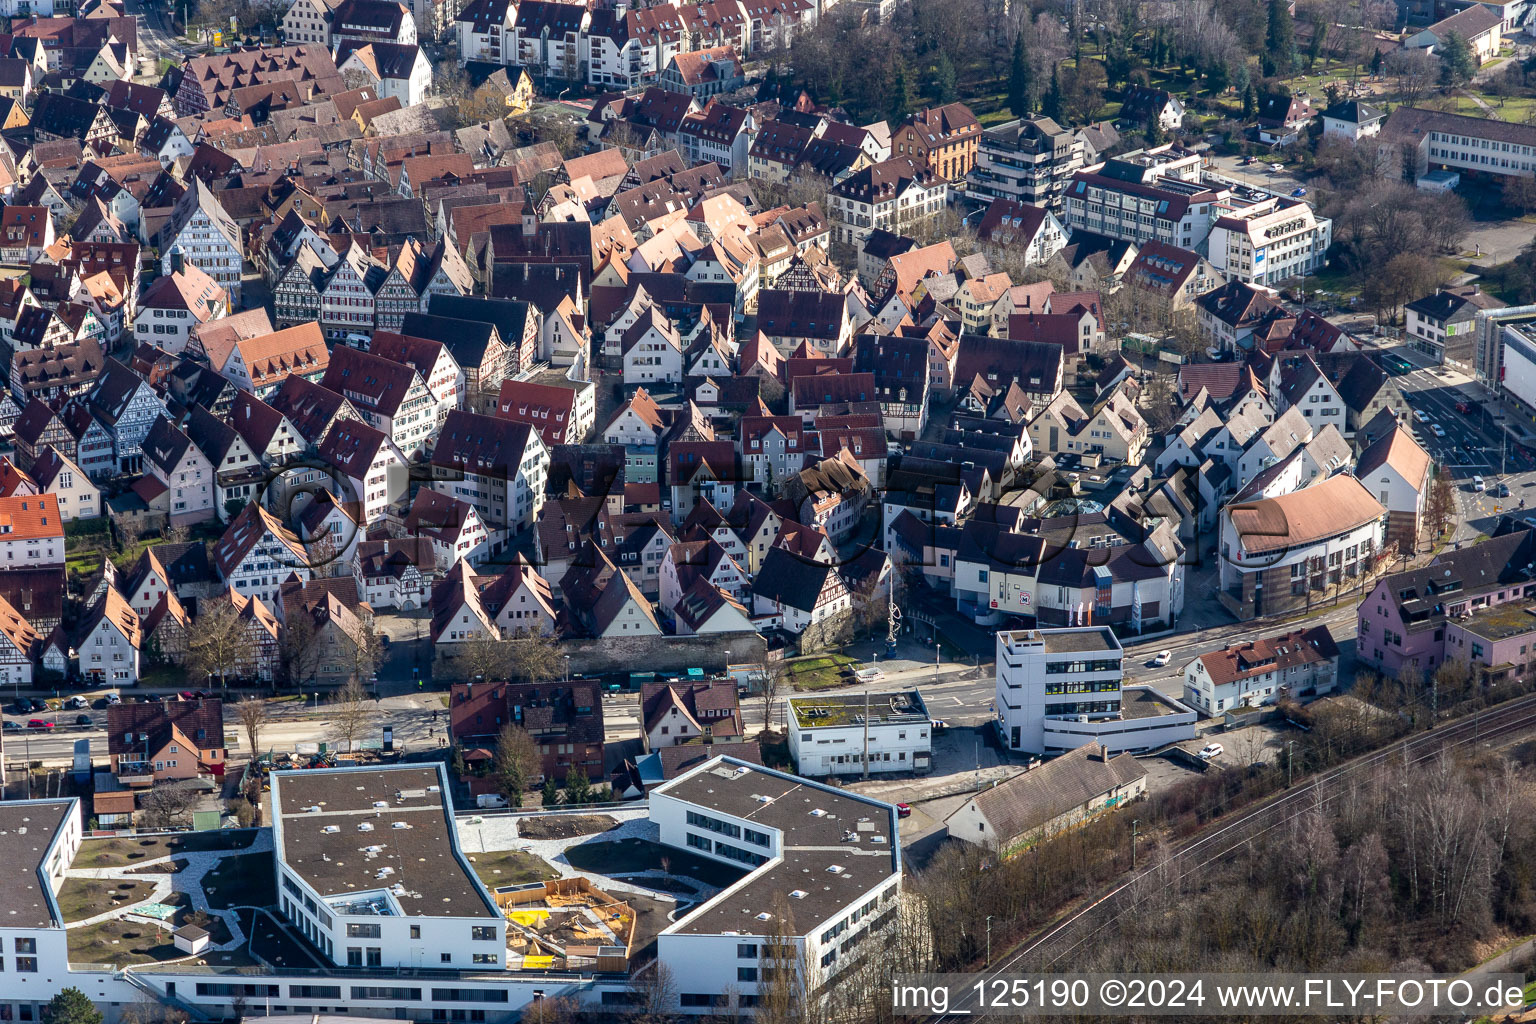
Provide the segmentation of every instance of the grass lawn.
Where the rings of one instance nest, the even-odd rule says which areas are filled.
[[[142,923],[112,920],[67,930],[69,957],[72,962],[107,963],[125,965],[148,963],[173,959],[187,955],[173,945],[169,932]]]
[[[63,917],[66,922],[78,921],[147,899],[153,890],[153,883],[148,881],[131,881],[119,879],[99,879],[67,877],[61,887],[57,897]]]
[[[1307,278],[1307,283],[1310,290],[1327,291],[1335,297],[1343,297],[1358,296],[1361,284],[1351,275],[1336,265],[1327,268]]]
[[[856,659],[843,655],[835,654],[801,659],[788,663],[787,668],[791,685],[798,690],[815,690],[840,685],[844,682],[843,669],[856,663]]]
[[[714,887],[725,887],[740,879],[746,872],[678,850],[664,847],[648,840],[626,839],[615,841],[593,841],[566,849],[567,860],[577,869],[610,875],[630,874],[651,870],[662,870],[669,875],[692,878]]]
[[[559,877],[559,873],[541,858],[534,855],[513,850],[470,854],[468,857],[481,881],[491,888],[532,883]]]
[[[67,555],[66,561],[66,574],[76,572],[84,576],[89,576],[95,573],[101,566],[101,553],[97,550],[88,550]]]
[[[210,908],[227,909],[232,906],[243,905],[266,907],[277,904],[274,855],[267,853],[236,855],[222,858],[216,867],[203,876],[202,883]]]
[[[71,866],[77,869],[119,867],[180,853],[244,849],[253,842],[257,834],[256,830],[220,830],[151,837],[124,837],[84,840]]]

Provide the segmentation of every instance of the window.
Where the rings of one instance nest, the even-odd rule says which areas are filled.
[[[16,961],[18,972],[29,973],[33,973],[37,972],[37,958],[34,956],[19,956]]]
[[[381,927],[378,923],[368,924],[348,923],[347,928],[347,938],[379,938],[381,934]]]
[[[472,964],[493,965],[499,963],[499,958],[498,954],[492,953],[474,953],[472,956]],[[445,958],[449,955],[444,954]]]
[[[472,940],[477,941],[494,941],[497,937],[497,929],[493,926],[472,926]]]
[[[15,952],[19,954],[36,954],[35,938],[17,938],[15,941]]]
[[[759,954],[757,944],[753,943],[739,943],[737,946],[737,959],[757,959]]]
[[[758,977],[758,969],[755,967],[737,967],[737,978],[738,982],[756,982]]]
[[[452,963],[452,952],[444,952],[440,954],[440,962],[445,963]]]

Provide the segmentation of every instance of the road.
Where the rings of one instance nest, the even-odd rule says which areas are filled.
[[[138,18],[138,40],[141,53],[145,53],[179,62],[183,59],[184,54],[171,33],[163,13],[158,9],[144,4],[139,0],[125,0],[125,15]]]

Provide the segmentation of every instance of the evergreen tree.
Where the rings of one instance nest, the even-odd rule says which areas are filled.
[[[942,104],[954,102],[958,97],[955,67],[945,52],[941,51],[935,64],[933,75],[933,82],[938,101]]]
[[[103,1015],[86,995],[79,988],[69,987],[62,990],[50,1000],[43,1012],[44,1019],[51,1024],[102,1024]]]
[[[591,797],[591,789],[590,780],[585,770],[579,767],[574,767],[568,773],[566,779],[567,802],[572,805],[580,805],[588,802]]]
[[[1278,71],[1287,74],[1294,69],[1295,61],[1294,27],[1293,18],[1287,0],[1269,0],[1268,13],[1268,24],[1266,34],[1266,49]]]
[[[1063,99],[1061,87],[1059,67],[1053,70],[1050,88],[1042,103],[1042,113],[1058,122],[1062,122],[1064,118],[1063,107]]]
[[[1207,72],[1207,79],[1206,84],[1208,95],[1219,96],[1226,92],[1231,83],[1228,66],[1224,60],[1215,60]]]
[[[898,57],[891,87],[887,120],[894,125],[904,120],[911,111],[913,103],[912,88],[905,61]]]
[[[1258,100],[1257,91],[1253,84],[1250,82],[1243,94],[1242,116],[1244,120],[1250,120],[1256,117]]]
[[[1031,94],[1033,90],[1032,71],[1024,45],[1023,31],[1016,35],[1013,50],[1008,89],[1008,107],[1013,116],[1022,118],[1029,115],[1031,107]]]
[[[1371,75],[1380,75],[1384,67],[1384,56],[1378,48],[1373,54],[1369,67]]]
[[[1163,129],[1157,113],[1153,112],[1148,117],[1145,129],[1146,138],[1149,147],[1154,147],[1160,145],[1165,141]]]
[[[1450,32],[1446,37],[1438,55],[1441,61],[1440,80],[1442,87],[1453,88],[1470,81],[1477,68],[1477,62],[1466,39],[1457,32]]]
[[[553,776],[547,776],[542,791],[542,806],[547,808],[556,806],[560,801],[560,793],[559,788]]]
[[[1312,37],[1307,50],[1306,61],[1309,70],[1321,56],[1329,25],[1324,21],[1314,21]]]
[[[1106,42],[1105,55],[1105,64],[1106,74],[1109,84],[1116,87],[1124,85],[1128,80],[1132,65],[1132,59],[1129,49],[1121,37],[1113,36]]]

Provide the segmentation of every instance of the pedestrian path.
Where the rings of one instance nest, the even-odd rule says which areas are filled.
[[[229,851],[204,851],[176,853],[127,865],[100,868],[66,869],[65,877],[105,880],[119,879],[152,884],[151,892],[143,898],[108,911],[66,924],[66,929],[84,927],[108,920],[121,919],[150,924],[170,930],[168,924],[147,915],[135,913],[135,909],[153,903],[164,903],[174,893],[185,893],[191,910],[223,919],[232,939],[214,949],[237,949],[245,944],[246,938],[233,909],[216,909],[210,908],[202,880],[225,857],[270,852],[273,848],[270,829],[261,829],[250,846]],[[154,872],[150,869],[176,860],[187,862],[180,872],[173,873]]]

